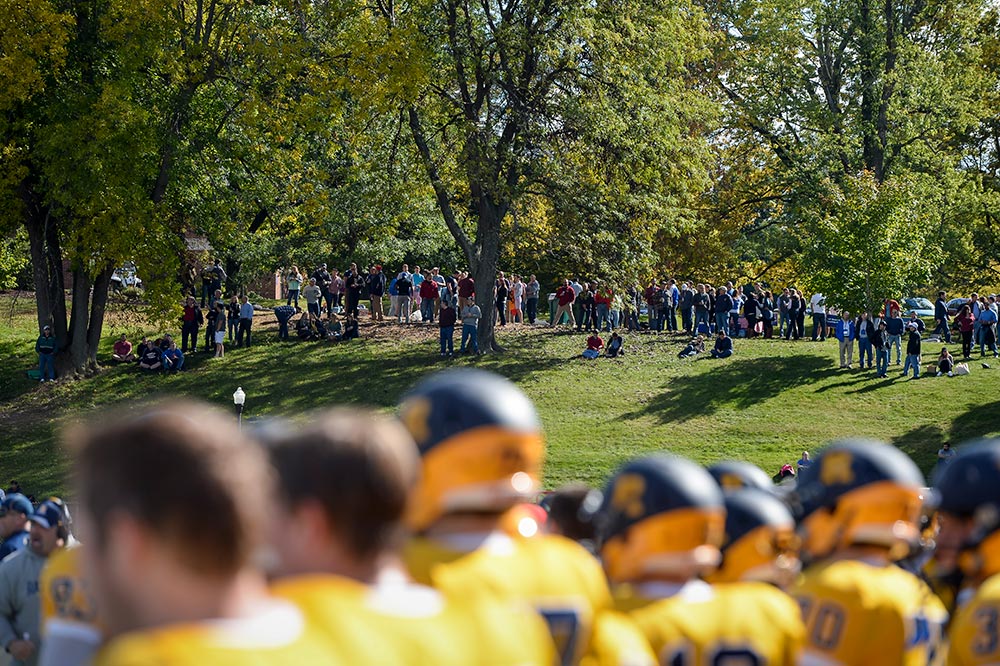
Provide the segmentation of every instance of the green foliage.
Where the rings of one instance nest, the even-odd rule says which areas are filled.
[[[930,184],[917,179],[895,178],[879,183],[869,171],[859,175],[846,177],[839,183],[825,182],[809,227],[812,243],[802,258],[808,276],[808,286],[826,295],[828,302],[842,310],[877,312],[884,299],[904,297],[913,286],[925,284],[933,266],[927,241],[930,236],[936,197]]]
[[[29,252],[27,236],[23,229],[18,229],[6,236],[0,236],[0,289],[13,289],[28,282],[26,272],[29,262]]]

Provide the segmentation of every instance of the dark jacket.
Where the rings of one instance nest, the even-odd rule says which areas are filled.
[[[717,294],[715,305],[715,308],[717,313],[721,312],[726,313],[732,310],[734,303],[732,297],[727,293]]]
[[[867,333],[867,338],[871,341],[876,331],[876,328],[870,319],[862,321],[859,316],[855,321],[855,334],[858,339],[861,339],[860,331],[862,326],[864,326]]]
[[[439,312],[439,327],[441,328],[454,327],[457,321],[457,313],[454,307],[442,307]]]
[[[943,299],[939,298],[935,304],[935,319],[947,321],[949,320],[947,309],[947,302]]]
[[[53,336],[47,336],[41,335],[37,340],[35,349],[38,354],[51,354],[55,352],[56,342],[56,338]]]
[[[869,337],[874,349],[879,350],[884,350],[888,348],[888,335],[887,331],[876,328],[874,332]]]
[[[722,338],[716,338],[715,347],[714,346],[715,351],[720,352],[728,351],[733,349],[732,338],[728,337]]]
[[[911,331],[909,334],[909,338],[907,344],[907,355],[915,355],[919,356],[921,352],[921,337],[919,331]]]
[[[378,272],[374,274],[370,274],[367,278],[367,282],[370,295],[377,297],[384,295],[386,284],[386,279],[384,273]]]
[[[901,335],[904,333],[905,325],[902,318],[896,317],[890,317],[885,319],[887,326],[886,332],[890,335]]]

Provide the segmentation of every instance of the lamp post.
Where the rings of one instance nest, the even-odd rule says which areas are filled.
[[[238,387],[233,396],[234,405],[235,405],[238,418],[238,423],[240,430],[242,427],[242,415],[246,398],[246,394],[241,387]]]

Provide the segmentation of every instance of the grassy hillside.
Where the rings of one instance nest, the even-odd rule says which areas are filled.
[[[13,308],[7,298],[0,300],[0,357],[0,483],[15,478],[35,494],[62,491],[64,467],[56,440],[60,427],[101,409],[123,408],[182,394],[232,409],[231,393],[240,385],[247,394],[247,418],[276,414],[296,416],[336,403],[369,404],[389,411],[401,393],[425,374],[444,367],[476,365],[501,373],[519,384],[537,404],[549,442],[545,484],[552,487],[574,479],[599,484],[621,460],[647,451],[671,450],[705,463],[724,458],[748,459],[770,472],[837,436],[862,435],[892,441],[929,471],[940,443],[1000,433],[1000,363],[985,371],[974,361],[970,377],[900,380],[895,365],[888,380],[874,380],[870,372],[838,370],[836,342],[736,341],[736,356],[727,360],[678,360],[675,355],[687,340],[665,334],[629,334],[624,358],[587,361],[577,357],[584,346],[584,335],[511,325],[499,335],[508,352],[494,357],[439,359],[435,331],[416,325],[405,330],[393,325],[362,327],[364,339],[342,344],[277,342],[273,317],[256,322],[259,343],[249,350],[232,349],[221,361],[202,353],[189,357],[190,370],[175,376],[145,376],[132,367],[114,367],[89,380],[41,385],[26,378],[24,371],[35,364],[32,303],[22,300]],[[127,318],[112,314],[105,344],[107,357],[114,332],[126,325]],[[941,346],[925,344],[925,361],[935,357]]]

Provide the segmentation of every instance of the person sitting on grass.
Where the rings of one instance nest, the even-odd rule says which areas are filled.
[[[703,335],[696,335],[687,346],[678,353],[678,358],[687,358],[692,357],[705,352],[705,340]]]
[[[349,315],[345,317],[343,333],[340,339],[344,341],[359,338],[359,326],[358,319],[353,316]]]
[[[950,353],[947,348],[942,348],[938,358],[938,370],[936,374],[939,377],[946,373],[948,377],[952,377],[955,362],[953,357]]]
[[[582,354],[584,358],[591,359],[595,359],[599,357],[602,349],[604,348],[604,341],[595,330],[587,339],[587,348]]]
[[[624,344],[623,340],[617,332],[613,332],[607,348],[606,355],[607,357],[614,358],[624,354],[623,344]]]
[[[314,314],[310,312],[306,312],[301,315],[296,325],[297,337],[301,340],[310,340],[314,338],[315,334],[313,323]]]
[[[139,368],[144,371],[157,372],[163,369],[163,359],[159,344],[159,341],[152,343],[146,343],[145,348],[139,358]]]
[[[170,340],[168,349],[162,353],[164,369],[169,372],[175,373],[183,369],[184,361],[184,354],[177,346],[175,341]]]
[[[711,356],[718,359],[731,357],[733,353],[733,348],[732,339],[727,336],[724,329],[720,328],[718,332],[714,349],[711,352]]]
[[[128,362],[136,361],[136,357],[133,351],[133,347],[132,343],[128,341],[126,335],[122,334],[118,340],[114,344],[113,349],[112,360],[117,363]]]

